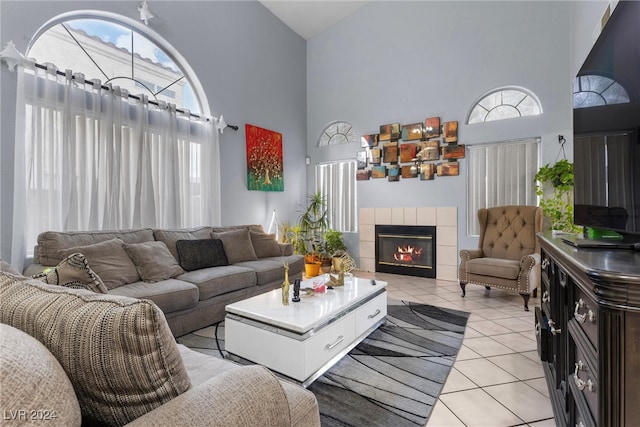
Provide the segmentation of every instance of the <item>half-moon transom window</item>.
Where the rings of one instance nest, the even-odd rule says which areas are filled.
[[[86,79],[99,79],[103,83],[111,83],[125,89],[132,94],[145,94],[150,98],[171,103],[195,113],[201,113],[200,104],[187,77],[179,65],[157,44],[135,29],[118,22],[97,18],[72,19],[52,25],[34,41],[28,52],[28,56],[40,63],[52,63],[62,70],[67,69],[84,74]]]
[[[477,123],[528,116],[538,115],[542,113],[542,109],[539,102],[535,96],[521,89],[513,88],[503,88],[492,91],[488,94],[483,96],[473,107],[468,117],[467,124]]]
[[[574,78],[573,97],[573,103],[574,109],[616,104],[630,103],[630,99],[628,94],[624,87],[614,80],[605,76],[595,75],[585,75]]]

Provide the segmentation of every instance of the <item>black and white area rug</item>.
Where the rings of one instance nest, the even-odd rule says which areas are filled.
[[[352,350],[335,365],[308,387],[317,397],[323,426],[425,426],[461,346],[469,313],[412,302],[389,300],[386,322]],[[178,338],[179,342],[195,350],[218,357],[226,356],[224,349],[224,324],[221,323]]]

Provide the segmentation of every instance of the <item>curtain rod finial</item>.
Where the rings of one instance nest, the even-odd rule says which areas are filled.
[[[2,51],[0,51],[0,57],[7,66],[10,71],[15,71],[16,67],[22,63],[25,57],[17,50],[12,40],[10,40]]]

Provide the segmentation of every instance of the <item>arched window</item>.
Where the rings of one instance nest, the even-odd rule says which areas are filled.
[[[97,12],[89,16],[66,15],[46,23],[34,38],[28,50],[27,56],[34,59],[39,63],[54,63],[60,70],[68,69],[85,74],[85,79],[100,79],[102,83],[109,83],[127,90],[131,94],[145,94],[151,99],[168,102],[195,113],[208,114],[208,107],[203,108],[204,95],[202,91],[197,91],[193,88],[199,85],[193,75],[188,76],[188,65],[176,60],[175,52],[158,36],[154,36],[152,30],[138,26],[102,12]]]
[[[474,105],[469,114],[467,122],[469,124],[485,122],[527,116],[538,115],[542,113],[542,109],[540,103],[535,95],[523,89],[522,88],[501,88],[494,90],[487,94],[482,96]]]
[[[615,104],[629,103],[630,99],[628,94],[624,87],[614,80],[605,76],[597,75],[583,75],[575,78],[573,88],[573,103],[574,109]]]

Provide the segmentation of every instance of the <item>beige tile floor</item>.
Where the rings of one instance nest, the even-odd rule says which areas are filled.
[[[463,342],[453,367],[426,426],[481,426],[492,427],[509,426],[554,427],[555,423],[542,367],[537,354],[533,323],[534,307],[539,306],[540,300],[532,298],[529,303],[530,312],[524,312],[522,296],[494,289],[487,291],[482,286],[467,285],[466,297],[462,298],[458,282],[445,281],[381,273],[356,272],[357,276],[388,281],[388,298],[402,299],[471,312]]]

